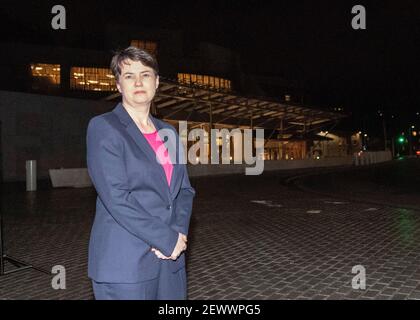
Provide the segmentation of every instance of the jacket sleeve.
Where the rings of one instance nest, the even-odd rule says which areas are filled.
[[[118,140],[118,136],[113,135],[112,127],[108,125],[105,119],[97,118],[93,118],[89,123],[87,133],[87,161],[88,171],[99,197],[107,210],[117,223],[130,233],[142,240],[151,246],[160,250],[164,255],[169,256],[172,254],[178,239],[178,233],[160,219],[151,215],[143,205],[137,201],[130,200],[131,194],[128,184],[128,179],[126,175],[123,151],[123,144]]]
[[[174,206],[175,214],[175,222],[171,227],[175,230],[183,234],[187,235],[188,233],[190,221],[192,210],[193,199],[196,193],[194,189],[191,185],[189,180],[187,168],[186,161],[182,161],[184,152],[182,144],[179,144],[182,149],[178,151],[181,159],[182,173],[182,180],[180,190],[177,196],[174,200],[175,204]]]

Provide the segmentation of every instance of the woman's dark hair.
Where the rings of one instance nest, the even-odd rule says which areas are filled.
[[[116,81],[118,81],[121,74],[121,66],[125,61],[129,59],[133,61],[140,61],[144,65],[153,69],[156,76],[157,76],[159,72],[158,68],[158,64],[155,58],[150,54],[146,51],[133,46],[131,46],[121,50],[117,51],[112,58],[111,62],[110,67],[115,77]]]

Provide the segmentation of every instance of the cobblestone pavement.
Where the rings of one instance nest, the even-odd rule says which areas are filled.
[[[354,167],[345,167],[338,170],[333,170],[328,173],[323,171],[321,177],[316,174],[312,175],[305,175],[302,179],[297,179],[296,184],[300,185],[303,189],[308,188],[323,193],[339,195],[345,198],[377,202],[394,206],[420,210],[420,196],[419,192],[420,180],[420,158],[409,158],[402,160],[397,160],[367,167],[358,167],[356,171]]]
[[[187,261],[189,299],[420,299],[420,211],[354,202],[334,197],[320,196],[300,191],[284,183],[284,173],[277,172],[254,176],[243,175],[196,178],[191,180],[197,192],[190,231]],[[55,265],[63,265],[66,269],[66,290],[54,290],[51,286],[52,275],[46,275],[31,269],[21,271],[0,277],[0,299],[93,299],[87,272],[87,248],[90,229],[93,218],[96,193],[93,188],[73,189],[41,189],[35,193],[6,189],[2,199],[5,227],[5,247],[8,254],[49,270]],[[366,290],[352,289],[352,267],[362,265],[366,271]],[[7,271],[12,267],[7,263]]]

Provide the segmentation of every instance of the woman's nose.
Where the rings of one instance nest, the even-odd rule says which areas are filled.
[[[141,77],[137,77],[139,78],[136,78],[135,82],[135,86],[142,86],[142,81]]]

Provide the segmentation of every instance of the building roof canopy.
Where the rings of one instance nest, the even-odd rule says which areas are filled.
[[[331,122],[335,122],[347,116],[342,114],[287,102],[281,102],[265,98],[246,97],[232,92],[212,90],[208,88],[191,84],[181,84],[176,81],[160,78],[160,84],[154,100],[157,115],[167,120],[185,120],[197,122],[210,122],[234,127],[244,126],[267,129],[277,129],[284,132],[291,131],[295,132],[302,131],[306,132],[315,131]],[[107,97],[106,100],[113,100],[121,97],[118,92]]]

